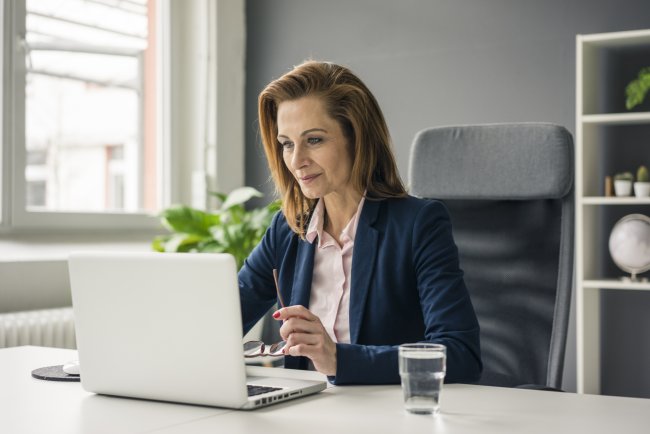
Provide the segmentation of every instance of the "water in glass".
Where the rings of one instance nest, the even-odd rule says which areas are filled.
[[[406,410],[412,413],[423,414],[435,414],[439,412],[440,395],[442,390],[445,373],[445,355],[444,351],[402,351],[400,354],[400,372]]]

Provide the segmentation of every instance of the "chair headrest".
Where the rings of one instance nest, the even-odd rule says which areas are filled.
[[[422,130],[416,135],[411,149],[409,172],[410,193],[416,196],[443,199],[556,199],[564,197],[572,191],[574,170],[573,149],[573,140],[570,132],[562,126],[545,123],[511,123],[438,127]]]

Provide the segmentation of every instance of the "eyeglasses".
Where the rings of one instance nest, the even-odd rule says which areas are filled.
[[[261,341],[249,341],[244,343],[244,357],[248,358],[264,356],[279,356],[283,355],[283,350],[286,345],[286,341],[281,341],[273,344],[267,347],[265,343]],[[273,269],[273,275],[277,294],[280,305],[283,309],[285,306],[279,289],[278,278],[278,273],[277,269]]]
[[[284,355],[283,350],[286,345],[286,341],[278,342],[268,346],[261,341],[249,341],[244,344],[244,357],[248,358],[266,356],[280,356]]]

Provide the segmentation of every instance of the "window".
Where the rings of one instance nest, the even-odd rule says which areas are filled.
[[[153,219],[149,216],[165,205],[162,200],[166,187],[160,180],[165,141],[160,137],[158,101],[162,100],[163,45],[158,41],[167,30],[164,11],[165,0],[15,0],[8,2],[4,12],[10,11],[12,27],[2,33],[14,44],[5,44],[3,69],[11,78],[11,119],[3,123],[12,125],[11,134],[4,136],[3,147],[11,147],[11,152],[4,151],[5,160],[10,154],[13,165],[6,161],[4,179],[10,185],[3,188],[5,209],[3,215],[14,226],[66,226],[70,224],[94,227],[126,224],[130,226],[152,225]],[[6,48],[14,45],[13,53]]]
[[[24,173],[15,167],[14,180],[24,193],[15,200],[26,213],[45,212],[105,213],[109,212],[138,214],[155,212],[160,206],[159,164],[144,164],[145,160],[157,162],[161,143],[156,136],[156,81],[159,75],[156,66],[158,28],[162,21],[156,13],[156,0],[113,1],[109,0],[26,0],[24,14],[16,13],[17,29],[24,25],[24,32],[17,32],[22,48],[15,59],[14,70],[18,73],[24,72],[24,87],[15,91],[16,99],[24,99],[24,148],[16,151],[24,152]]]
[[[185,2],[166,0],[4,0],[3,13],[11,19],[3,19],[3,88],[2,199],[1,228],[39,227],[44,228],[154,228],[158,220],[151,216],[171,202],[191,203],[195,197],[206,197],[205,189],[227,191],[243,183],[243,131],[244,1],[217,2],[212,0]],[[221,91],[228,108],[223,110],[215,95]]]

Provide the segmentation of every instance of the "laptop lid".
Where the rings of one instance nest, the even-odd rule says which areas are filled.
[[[82,387],[91,392],[122,396],[236,408],[247,404],[246,375],[242,344],[242,327],[236,265],[233,257],[227,254],[155,253],[89,253],[70,254],[69,268]]]

